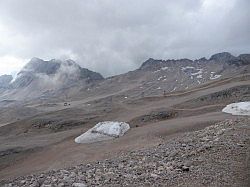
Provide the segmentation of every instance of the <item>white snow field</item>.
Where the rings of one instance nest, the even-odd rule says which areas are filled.
[[[86,132],[76,138],[75,137],[75,142],[78,143],[90,143],[107,140],[117,138],[123,136],[130,128],[129,124],[128,124],[124,122],[120,122],[107,121],[103,122],[100,122]]]
[[[250,101],[245,102],[233,103],[228,105],[224,108],[223,108],[222,112],[229,113],[233,115],[246,115],[250,116]]]

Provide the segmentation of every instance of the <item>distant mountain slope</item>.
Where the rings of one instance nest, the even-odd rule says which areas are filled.
[[[242,54],[236,57],[226,52],[215,54],[208,59],[202,58],[197,60],[183,59],[173,60],[175,59],[167,60],[157,60],[151,58],[147,60],[137,69],[121,75],[110,77],[99,83],[94,87],[88,88],[88,92],[84,91],[80,94],[85,96],[84,97],[97,94],[119,93],[123,98],[130,97],[140,97],[158,95],[162,95],[165,93],[178,91],[188,89],[210,81],[212,81],[227,77],[232,77],[241,74],[250,73],[250,54]]]

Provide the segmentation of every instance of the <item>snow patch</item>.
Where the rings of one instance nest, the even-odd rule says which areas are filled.
[[[163,77],[162,76],[157,79],[159,82]]]
[[[155,73],[160,72],[162,70],[157,70],[152,73]]]
[[[172,92],[176,90],[177,88],[178,87],[174,87],[170,92]]]
[[[233,115],[246,115],[250,116],[250,101],[245,102],[233,103],[228,105],[224,108],[223,108],[222,112],[229,113]]]
[[[160,69],[164,71],[168,69],[168,67],[162,67],[162,68]]]
[[[104,122],[100,122],[86,132],[76,138],[75,137],[75,142],[78,143],[90,143],[107,140],[111,139],[118,138],[124,135],[130,128],[129,124],[128,124],[124,122],[120,122],[106,121]]]
[[[170,67],[162,67],[162,68],[154,71],[153,73],[157,73],[163,70],[164,71],[168,69]]]
[[[187,69],[196,69],[192,66],[187,66],[185,67],[181,67],[182,72],[183,71]]]
[[[197,76],[198,79],[202,79],[202,74],[201,74]]]
[[[221,77],[221,75],[214,75],[214,72],[211,72],[210,76],[210,80],[212,80],[217,79]]]
[[[195,78],[194,77],[198,79],[202,79],[203,77],[203,70],[202,68],[198,68],[196,69],[195,67],[191,66],[187,66],[185,67],[181,67],[181,69],[183,72],[184,73],[190,76],[191,79]]]
[[[201,75],[203,71],[203,69],[196,69],[199,71],[195,73],[191,73],[192,76],[199,75]]]

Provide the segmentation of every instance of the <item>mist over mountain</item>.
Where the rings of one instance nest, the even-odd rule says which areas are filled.
[[[34,81],[38,82],[40,86],[48,87],[48,86],[56,88],[60,86],[66,86],[75,83],[79,81],[91,82],[97,80],[102,80],[103,78],[101,74],[91,71],[85,68],[82,68],[76,63],[72,60],[68,60],[64,61],[53,59],[49,61],[45,61],[41,59],[37,58],[32,58],[17,75],[17,77],[11,82],[9,82],[9,88],[16,89],[26,87],[30,85]]]

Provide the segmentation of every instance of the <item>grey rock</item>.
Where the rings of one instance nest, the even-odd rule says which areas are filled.
[[[87,187],[87,185],[83,183],[74,183],[73,182],[72,187]]]

